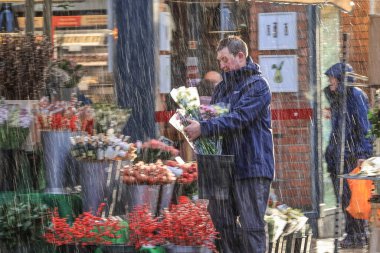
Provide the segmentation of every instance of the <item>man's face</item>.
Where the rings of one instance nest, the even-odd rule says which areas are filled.
[[[329,75],[329,80],[330,86],[329,86],[331,91],[334,92],[337,90],[338,86],[339,83],[337,78],[330,76]]]
[[[237,70],[244,66],[245,66],[244,62],[246,62],[244,54],[240,52],[235,56],[231,53],[227,47],[226,47],[221,50],[217,52],[217,59],[219,63],[219,66],[222,71],[227,72]]]

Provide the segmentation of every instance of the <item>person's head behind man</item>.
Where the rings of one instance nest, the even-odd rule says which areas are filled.
[[[221,40],[220,39],[217,49],[217,61],[218,59],[220,69],[225,72],[234,71],[239,69],[247,65],[246,59],[248,56],[248,49],[247,45],[243,40],[236,36],[230,36]]]
[[[204,80],[207,80],[209,82],[215,87],[222,81],[222,77],[220,73],[215,71],[211,71],[207,72],[204,76]]]
[[[212,96],[213,93],[216,86],[222,81],[222,77],[221,74],[215,71],[210,71],[205,74],[203,79],[200,83],[198,87],[198,90],[199,96]]]

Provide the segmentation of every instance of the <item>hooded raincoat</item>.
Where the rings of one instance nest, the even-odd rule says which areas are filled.
[[[200,121],[201,131],[201,136],[204,137],[215,135],[223,136],[223,145],[222,147],[224,155],[234,155],[236,168],[235,175],[236,179],[254,178],[263,177],[272,180],[274,176],[274,164],[273,141],[271,125],[271,114],[270,110],[271,94],[267,80],[262,77],[261,72],[258,65],[254,63],[250,57],[248,57],[246,66],[238,70],[223,73],[223,80],[217,87],[213,95],[211,102],[212,104],[223,102],[230,105],[230,113],[207,121]]]
[[[371,126],[367,117],[369,108],[368,96],[361,89],[354,87],[347,87],[347,109],[345,135],[345,139],[344,160],[356,162],[357,159],[364,159],[369,158],[372,154],[372,138],[368,136]],[[324,92],[331,108],[331,132],[328,145],[326,151],[325,156],[329,172],[335,174],[339,174],[340,149],[341,141],[341,123],[342,121],[341,116],[344,87],[343,82],[343,63],[337,63],[328,69],[325,73],[328,76],[337,78],[339,82],[338,87],[336,91],[331,91],[329,87],[324,88]],[[353,168],[344,167],[344,173],[349,173]],[[353,71],[350,65],[346,64],[346,72]],[[347,81],[352,83],[355,80],[351,77],[347,77]]]

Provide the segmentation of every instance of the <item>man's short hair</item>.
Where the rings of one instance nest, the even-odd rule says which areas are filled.
[[[221,40],[220,40],[217,48],[217,52],[227,47],[232,55],[236,56],[239,52],[243,52],[246,57],[248,56],[248,49],[247,45],[240,37],[236,36],[229,36],[225,38]]]

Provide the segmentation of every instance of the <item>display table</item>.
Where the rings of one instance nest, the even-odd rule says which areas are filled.
[[[74,217],[81,213],[82,213],[82,201],[79,194],[59,194],[37,193],[31,193],[23,194],[12,192],[0,192],[0,205],[5,203],[14,202],[15,199],[22,202],[39,203],[45,204],[52,209],[57,208],[59,213],[60,217],[67,217],[69,222],[72,222]]]

